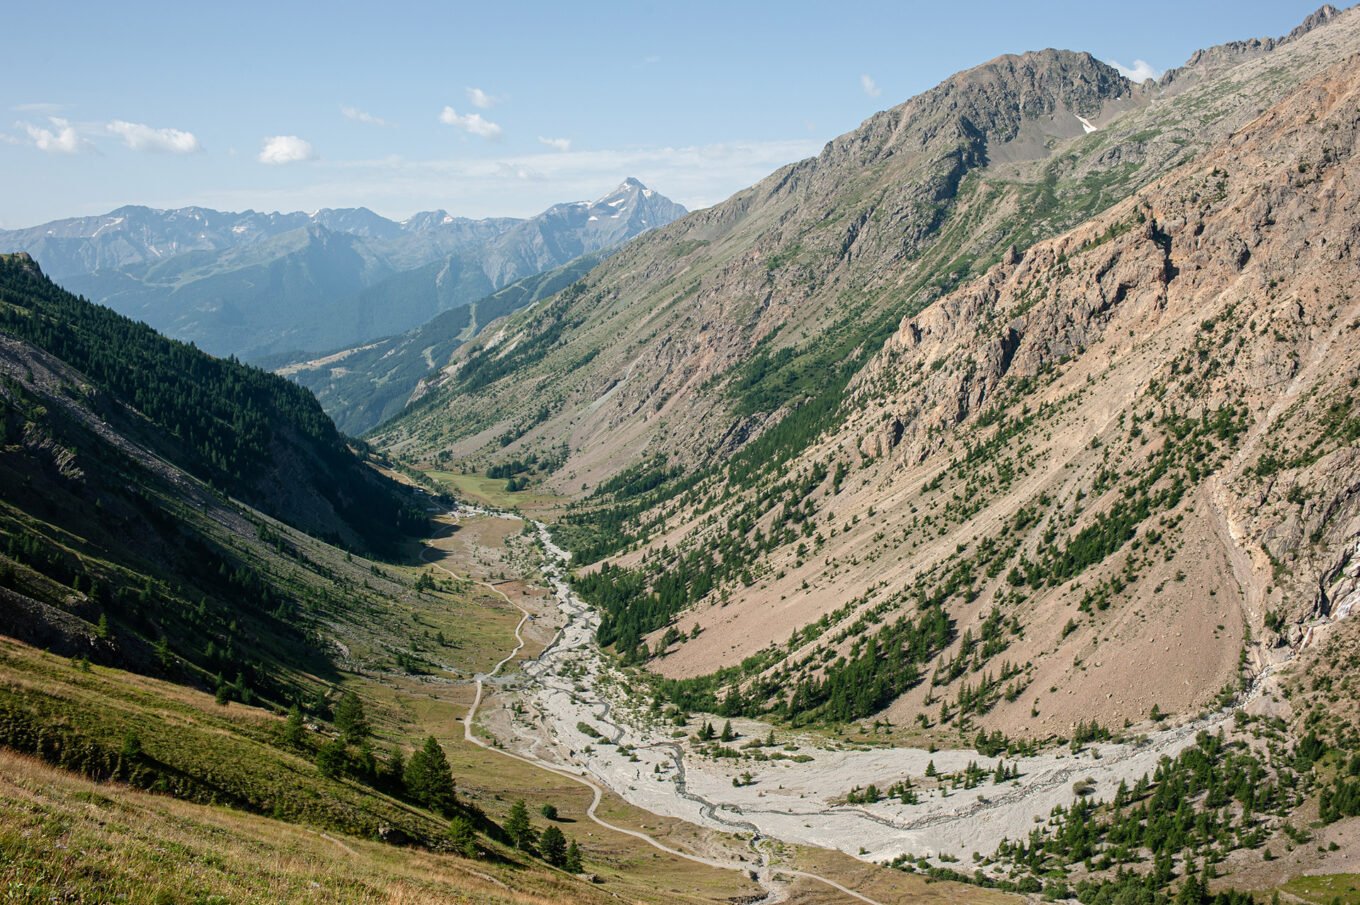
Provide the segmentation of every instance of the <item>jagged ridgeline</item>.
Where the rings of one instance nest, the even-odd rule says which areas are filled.
[[[294,526],[333,541],[379,553],[391,552],[400,539],[423,528],[426,518],[395,485],[381,478],[352,452],[310,392],[268,372],[228,359],[214,358],[187,344],[165,338],[150,327],[68,293],[45,278],[33,261],[23,254],[0,258],[0,330],[35,345],[83,374],[100,390],[138,410],[157,431],[156,447],[167,459],[212,486]]]

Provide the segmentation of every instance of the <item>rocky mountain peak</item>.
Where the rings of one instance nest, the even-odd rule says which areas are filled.
[[[1130,94],[1131,84],[1112,67],[1085,52],[1047,49],[1019,54],[1003,55],[952,77],[930,92],[898,109],[919,106],[923,112],[950,112],[964,118],[989,137],[1004,140],[1012,137],[1021,120],[1051,114],[1061,108],[1088,117],[1098,114],[1104,101]]]
[[[625,204],[639,197],[647,199],[658,197],[655,192],[635,177],[626,177],[615,189],[609,193],[595,200],[591,205],[592,207],[607,206],[612,205],[618,207],[618,203],[621,199]]]
[[[1166,71],[1159,81],[1159,87],[1179,89],[1192,82],[1200,80],[1252,58],[1273,52],[1279,48],[1333,22],[1346,14],[1331,4],[1324,4],[1312,13],[1286,35],[1279,37],[1254,38],[1229,42],[1195,51],[1183,66]]]
[[[1283,40],[1293,40],[1323,25],[1327,24],[1340,15],[1341,11],[1331,4],[1324,4],[1304,19],[1302,23],[1293,29]]]
[[[884,156],[900,152],[919,153],[918,149],[937,148],[943,153],[962,144],[969,148],[968,156],[976,161],[985,159],[987,146],[1012,141],[1020,135],[1026,123],[1063,118],[1069,121],[1057,132],[1081,134],[1080,120],[1096,120],[1108,103],[1130,97],[1135,87],[1112,67],[1083,52],[1047,49],[1001,56],[952,76],[931,90],[867,119],[859,128],[828,143],[819,162],[851,161],[862,167]]]

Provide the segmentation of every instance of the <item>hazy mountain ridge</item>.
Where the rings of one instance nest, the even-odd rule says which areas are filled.
[[[343,432],[359,437],[400,413],[410,401],[423,395],[423,380],[448,364],[456,349],[490,323],[554,294],[589,271],[601,257],[590,254],[561,267],[521,279],[484,298],[447,310],[419,327],[398,336],[387,337],[313,359],[288,363],[275,371],[310,389]]]
[[[398,224],[364,208],[320,210],[312,213],[225,213],[197,207],[163,211],[131,205],[98,217],[71,218],[23,230],[0,231],[0,250],[28,251],[52,276],[68,288],[212,352],[257,358],[288,351],[324,351],[410,329],[443,310],[476,300],[520,278],[561,265],[583,254],[602,251],[685,211],[632,179],[595,204],[558,205],[533,218],[458,219],[442,211],[421,212]]]

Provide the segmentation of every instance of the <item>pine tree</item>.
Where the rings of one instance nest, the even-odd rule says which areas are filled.
[[[533,851],[536,835],[529,819],[527,808],[523,799],[518,799],[512,806],[503,825],[505,831],[515,846],[524,851]]]
[[[290,709],[283,730],[283,738],[286,743],[293,746],[297,746],[301,744],[303,737],[304,727],[302,714],[300,709],[295,703]]]
[[[731,742],[737,737],[729,720],[725,722],[720,738],[721,742]]]
[[[464,857],[472,858],[477,856],[476,832],[472,824],[465,816],[457,816],[451,821],[448,832],[449,841],[453,849]]]
[[[456,788],[448,762],[440,745],[434,737],[430,735],[405,765],[404,780],[407,792],[414,801],[450,816],[457,808]]]
[[[335,710],[334,723],[348,744],[356,744],[369,736],[371,731],[362,703],[354,691],[349,691],[342,697]]]
[[[405,756],[401,748],[393,747],[388,755],[382,777],[387,783],[400,789],[404,787],[406,763]]]
[[[566,850],[562,868],[569,873],[578,874],[583,872],[583,868],[580,850],[576,840],[571,840]]]
[[[567,845],[564,835],[556,826],[550,825],[543,832],[539,841],[540,852],[543,859],[553,866],[562,866],[565,862],[566,857]]]
[[[339,776],[345,765],[347,758],[347,751],[344,742],[337,738],[329,741],[318,750],[316,757],[316,764],[319,771],[323,776],[333,778]]]
[[[158,662],[163,670],[169,670],[174,662],[173,654],[170,649],[168,639],[163,636],[157,642],[155,649]]]

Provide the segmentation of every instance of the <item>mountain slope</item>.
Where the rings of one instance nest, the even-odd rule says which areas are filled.
[[[281,701],[334,672],[328,653],[309,636],[308,622],[320,613],[366,598],[319,561],[344,555],[286,524],[389,554],[428,523],[413,494],[367,467],[347,449],[311,395],[282,379],[232,362],[219,361],[55,288],[24,255],[0,257],[0,486],[6,633],[68,653],[210,687],[222,687],[236,676],[235,693]]]
[[[654,665],[692,705],[838,720],[884,714],[896,724],[918,719],[942,733],[986,728],[1042,738],[1093,718],[1106,727],[1158,712],[1194,713],[1231,697],[1249,677],[1328,632],[1355,592],[1348,570],[1360,540],[1360,353],[1355,250],[1360,211],[1353,187],[1360,176],[1360,83],[1353,56],[1306,83],[1231,138],[1073,231],[1008,256],[979,279],[906,320],[853,380],[834,427],[775,468],[731,469],[654,510],[646,553],[625,555],[585,585],[611,610],[605,622],[622,650],[662,656]],[[906,663],[888,655],[904,627],[940,626]],[[637,586],[662,588],[661,605],[622,593]]]
[[[455,732],[477,682],[512,659],[521,637],[541,647],[551,626],[526,625],[512,599],[534,600],[538,590],[473,566],[467,579],[428,568],[442,556],[482,552],[469,531],[451,523],[427,546],[411,542],[395,561],[379,562],[333,546],[215,489],[195,471],[263,493],[262,507],[285,503],[327,513],[325,443],[291,433],[313,415],[335,434],[306,391],[258,370],[212,358],[56,289],[26,256],[0,257],[0,732],[0,786],[5,790],[0,855],[6,888],[48,900],[162,902],[176,897],[257,902],[316,900],[371,902],[397,893],[423,902],[726,901],[752,892],[745,873],[655,853],[648,843],[657,824],[576,779],[512,760],[490,745]],[[542,850],[504,828],[523,797],[532,803],[531,829],[544,829]],[[599,804],[615,823],[580,832]],[[273,434],[264,454],[250,443],[260,422]],[[366,478],[352,471],[341,475],[349,492]],[[449,502],[421,494],[421,508]],[[706,854],[729,843],[704,839]]]
[[[416,392],[423,379],[447,365],[456,349],[490,323],[554,294],[587,273],[600,259],[592,254],[555,269],[524,278],[474,302],[447,310],[419,327],[398,336],[387,337],[307,361],[295,362],[276,368],[275,372],[309,388],[343,433],[360,436],[400,413]]]
[[[385,428],[380,442],[406,454],[497,455],[495,440],[546,404],[552,415],[524,437],[523,447],[570,445],[574,453],[554,484],[574,494],[658,453],[698,463],[719,461],[797,408],[805,420],[835,409],[849,379],[909,312],[918,311],[1016,248],[1072,227],[1245,124],[1304,77],[1343,56],[1356,31],[1355,16],[1347,13],[1228,68],[1187,69],[1174,88],[1132,84],[1088,55],[1055,51],[1000,58],[956,76],[830,143],[818,157],[788,166],[749,190],[636,241],[584,279],[580,290],[511,320],[462,351],[421,409]],[[495,362],[496,380],[486,382],[486,362]]]
[[[373,549],[388,550],[406,532],[423,525],[423,517],[411,511],[394,485],[382,479],[352,454],[314,399],[306,391],[257,369],[210,357],[196,349],[156,334],[151,328],[66,293],[46,279],[27,255],[0,258],[0,332],[30,343],[80,371],[93,384],[92,392],[106,394],[135,408],[159,434],[151,439],[160,455],[212,485],[304,530]]]
[[[410,329],[444,310],[474,301],[520,278],[564,264],[580,255],[604,250],[684,213],[684,209],[631,179],[599,202],[558,205],[531,219],[494,218],[474,221],[437,211],[420,213],[399,224],[364,209],[325,209],[309,214],[224,213],[201,208],[162,211],[126,206],[103,216],[67,219],[24,230],[0,231],[0,250],[27,251],[66,287],[212,352],[257,358],[272,354],[333,349]]]
[[[550,797],[568,833],[596,799],[570,779],[506,766],[502,755],[448,736],[471,679],[492,669],[515,644],[520,614],[501,593],[435,577],[420,563],[380,563],[329,545],[218,491],[194,475],[201,424],[188,415],[195,407],[220,416],[214,396],[241,402],[242,414],[226,426],[247,432],[257,417],[277,428],[300,413],[245,403],[291,398],[314,400],[285,381],[157,337],[159,350],[142,327],[52,288],[27,257],[0,258],[0,299],[7,315],[0,336],[0,748],[3,872],[8,888],[46,899],[157,902],[180,896],[247,901],[312,901],[323,884],[335,901],[369,901],[397,890],[427,902],[603,900],[677,901],[670,892],[653,890],[657,875],[686,878],[680,885],[740,894],[750,886],[738,875],[669,859],[636,871],[645,843],[611,830],[581,839],[584,860],[610,874],[610,893],[516,847],[499,824],[517,796]],[[258,489],[289,483],[291,503],[316,490],[325,462],[290,463],[292,438],[275,441],[286,455],[257,457],[211,434],[212,465],[238,458]],[[78,359],[91,367],[85,374],[20,334],[25,332]],[[70,330],[49,333],[15,320],[56,318]],[[438,799],[428,791],[441,763],[447,780]],[[314,879],[329,854],[333,878]],[[179,366],[173,379],[159,367],[165,357]],[[313,444],[303,457],[320,458],[326,450]],[[98,337],[98,356],[80,340]]]
[[[1274,185],[1348,158],[1346,106],[1316,100],[1360,50],[1360,14],[1323,12],[1290,36],[1242,55],[1203,53],[1165,85],[1132,86],[1088,57],[1056,51],[1001,58],[952,78],[747,191],[632,244],[567,291],[462,349],[429,398],[380,431],[378,442],[405,455],[510,456],[567,442],[572,453],[553,484],[571,492],[598,490],[562,530],[584,562],[620,553],[581,584],[605,612],[600,640],[682,683],[666,687],[685,705],[835,722],[889,712],[948,734],[977,723],[1042,737],[1083,719],[1139,719],[1152,709],[1190,711],[1237,687],[1244,640],[1306,609],[1276,568],[1271,598],[1259,573],[1269,556],[1239,550],[1243,514],[1210,519],[1208,505],[1233,509],[1208,482],[1260,436],[1288,436],[1295,428],[1260,425],[1258,410],[1292,401],[1266,395],[1246,407],[1243,387],[1268,387],[1290,354],[1265,338],[1298,336],[1292,354],[1327,375],[1347,372],[1343,298],[1304,304],[1304,333],[1273,329],[1203,290],[1249,264],[1254,275],[1310,258],[1306,232],[1289,232],[1261,262],[1249,236],[1218,258],[1194,259],[1204,275],[1187,280],[1184,246],[1208,241],[1183,231],[1215,205],[1275,203],[1344,250],[1352,213],[1325,195],[1342,189],[1303,180],[1291,198]],[[1231,391],[1172,381],[1217,351],[1185,344],[1203,319],[1245,349]],[[1322,531],[1296,591],[1341,568],[1340,539]],[[1346,420],[1346,397],[1324,380],[1299,424]],[[1000,302],[976,303],[1001,276],[1032,265],[1037,275]],[[1214,208],[1225,234],[1269,223]],[[1349,260],[1317,267],[1344,287]],[[1127,373],[1101,378],[1136,343]],[[1322,506],[1336,518],[1351,505],[1345,493]],[[1026,316],[1045,316],[1043,333],[1023,330]],[[1147,668],[1178,682],[1138,683]],[[1287,276],[1269,272],[1267,304]],[[936,352],[943,322],[952,338]]]

